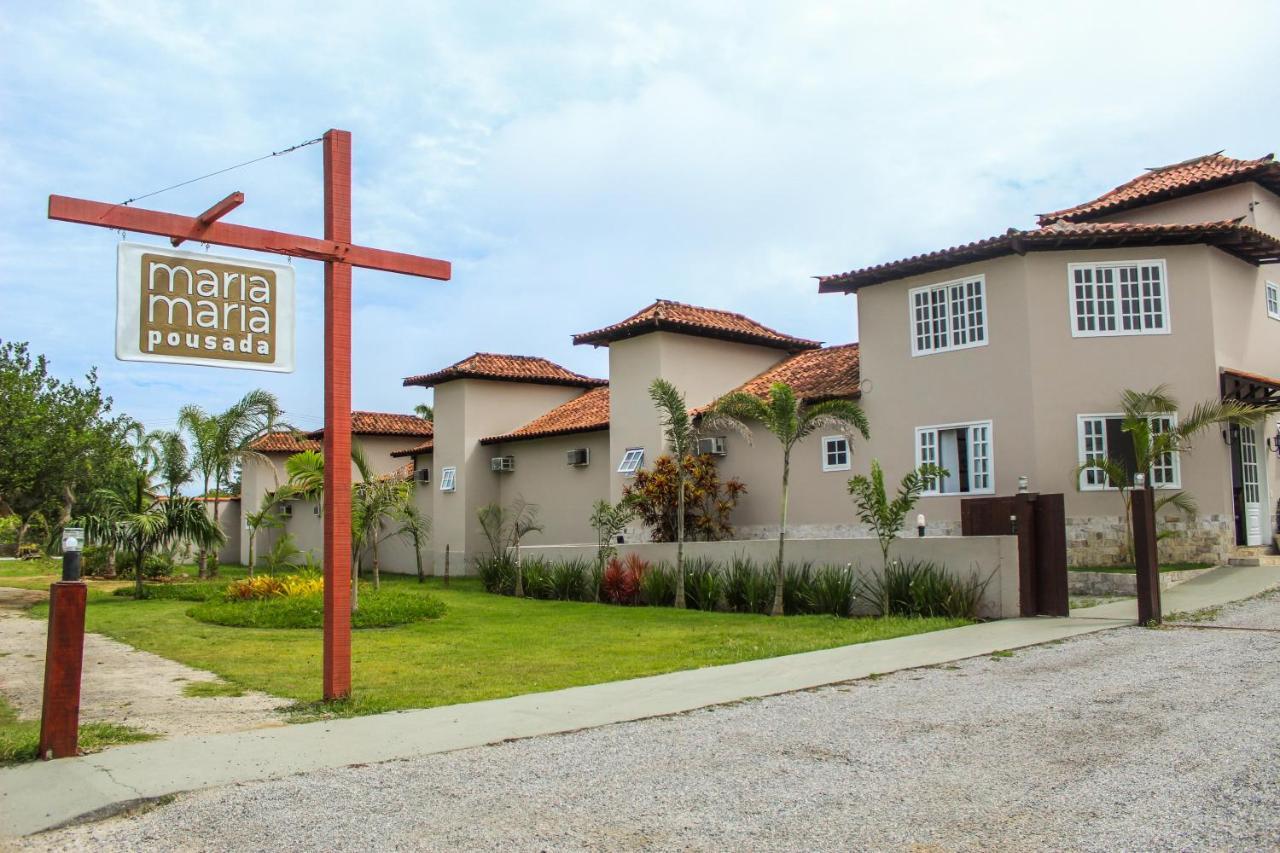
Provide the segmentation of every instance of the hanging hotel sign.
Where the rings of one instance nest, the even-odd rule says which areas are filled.
[[[118,250],[117,359],[133,361],[150,361],[284,372],[294,371],[295,279],[292,266],[168,249],[152,245],[121,243]]]

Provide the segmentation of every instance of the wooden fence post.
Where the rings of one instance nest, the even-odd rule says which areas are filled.
[[[1144,626],[1162,623],[1154,490],[1144,484],[1131,490],[1131,502],[1137,594],[1138,622]]]

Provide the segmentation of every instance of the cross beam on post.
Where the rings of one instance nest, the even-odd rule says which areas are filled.
[[[360,246],[352,243],[351,206],[351,133],[333,128],[324,134],[324,235],[321,239],[220,222],[221,217],[243,203],[243,194],[235,192],[197,217],[192,217],[55,195],[49,196],[49,219],[168,237],[175,246],[186,240],[324,261],[325,384],[323,449],[326,460],[323,505],[324,591],[324,698],[330,700],[351,695],[350,583],[351,577],[350,457],[351,441],[351,300],[352,266],[449,281],[452,265],[447,261]]]

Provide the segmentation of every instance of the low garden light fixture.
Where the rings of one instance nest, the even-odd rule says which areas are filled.
[[[79,581],[81,574],[81,553],[85,539],[84,527],[64,527],[62,534],[62,580],[70,582]]]
[[[1142,473],[1136,473],[1134,476],[1134,487],[1140,489],[1145,488],[1146,484],[1146,475]]]
[[[918,536],[922,538],[925,536],[926,524],[926,517],[924,513],[918,514],[916,519]]]

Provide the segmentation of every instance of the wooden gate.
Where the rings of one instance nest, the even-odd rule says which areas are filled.
[[[1069,616],[1064,494],[1026,494],[1010,496],[974,498],[961,500],[962,535],[1016,535],[1018,539],[1020,612],[1022,616],[1044,615]]]

